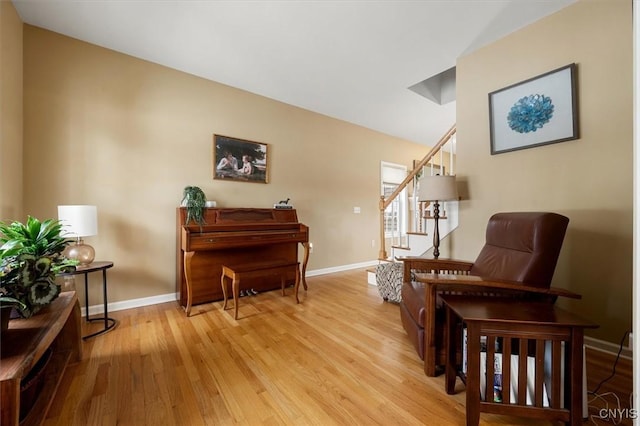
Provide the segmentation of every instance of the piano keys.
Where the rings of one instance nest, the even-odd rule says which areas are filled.
[[[307,226],[298,222],[296,210],[292,209],[224,208],[205,208],[204,216],[205,224],[201,226],[192,222],[186,225],[186,209],[180,206],[177,210],[176,290],[179,295],[179,303],[187,309],[189,305],[188,300],[187,279],[191,288],[191,305],[206,303],[224,299],[220,281],[223,264],[234,265],[259,261],[298,261],[298,245],[302,243],[303,249],[301,267],[301,278],[303,286],[307,289],[305,276],[309,252],[309,231]],[[280,279],[276,276],[264,276],[242,286],[261,292],[280,288]],[[293,272],[286,280],[292,284],[295,280],[295,276]]]

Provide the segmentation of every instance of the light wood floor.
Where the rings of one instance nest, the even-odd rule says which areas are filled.
[[[232,310],[221,311],[221,302],[195,306],[191,317],[187,318],[176,302],[111,313],[120,322],[115,330],[84,343],[84,361],[68,369],[50,410],[45,425],[426,425],[463,425],[465,420],[464,387],[458,382],[459,392],[451,397],[444,393],[444,377],[428,378],[400,323],[398,306],[381,300],[375,287],[367,285],[364,269],[308,278],[309,290],[300,292],[301,304],[297,306],[290,287],[285,298],[276,291],[241,298],[239,320],[233,320]],[[510,417],[481,414],[481,425],[533,425],[550,423]],[[604,363],[602,368],[608,376],[610,368]],[[86,325],[85,333],[93,329]]]

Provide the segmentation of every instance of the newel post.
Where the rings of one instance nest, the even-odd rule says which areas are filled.
[[[385,248],[385,237],[384,220],[385,202],[384,195],[381,195],[379,203],[380,217],[380,244],[379,259],[382,260],[387,259],[387,254]]]

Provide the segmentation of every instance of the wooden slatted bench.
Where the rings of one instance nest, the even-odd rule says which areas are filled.
[[[235,265],[222,265],[221,285],[224,299],[223,310],[227,310],[227,304],[228,300],[226,278],[230,279],[232,284],[232,294],[234,301],[234,319],[238,319],[239,292],[242,281],[254,278],[262,277],[270,275],[279,275],[281,278],[281,287],[282,295],[285,296],[285,283],[287,274],[295,269],[295,283],[294,288],[296,303],[299,303],[298,292],[300,280],[300,275],[299,262],[283,261],[267,261],[247,263]]]

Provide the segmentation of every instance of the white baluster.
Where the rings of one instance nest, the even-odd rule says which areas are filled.
[[[451,144],[449,152],[450,152],[449,171],[449,175],[453,175],[453,159],[454,153],[453,155],[454,145],[454,140],[455,136],[452,136],[449,141],[448,144],[450,143]]]

